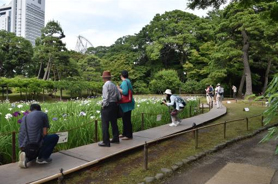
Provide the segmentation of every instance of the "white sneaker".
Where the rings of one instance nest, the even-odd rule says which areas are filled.
[[[25,152],[20,152],[18,166],[22,168],[27,168],[27,166],[26,163],[27,165],[26,160],[26,156]]]
[[[170,123],[172,124],[169,124],[169,126],[173,127],[174,126],[178,126],[174,123]]]

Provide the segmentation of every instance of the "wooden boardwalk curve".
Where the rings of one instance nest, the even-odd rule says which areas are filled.
[[[26,169],[22,169],[18,167],[18,163],[13,163],[0,166],[0,183],[7,184],[42,183],[57,178],[61,175],[60,173],[60,169],[63,168],[63,173],[68,174],[75,171],[89,166],[99,162],[100,161],[118,154],[144,145],[146,141],[148,142],[152,142],[172,134],[190,129],[194,123],[197,125],[201,125],[217,118],[226,114],[226,107],[222,107],[221,109],[212,108],[209,112],[196,116],[182,120],[182,122],[179,126],[175,127],[169,127],[168,124],[153,128],[142,131],[136,132],[133,135],[133,139],[126,141],[121,141],[120,144],[111,144],[111,147],[100,147],[95,143],[71,149],[58,152],[55,153],[51,156],[53,160],[51,164],[40,165],[35,163],[29,163],[29,167]]]

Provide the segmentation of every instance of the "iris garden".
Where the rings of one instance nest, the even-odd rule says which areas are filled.
[[[30,104],[34,103],[38,103],[42,106],[42,111],[48,114],[49,121],[51,127],[49,131],[51,133],[64,132],[68,132],[68,140],[66,143],[58,144],[56,151],[68,149],[96,142],[96,137],[95,133],[97,130],[97,140],[101,140],[102,135],[101,132],[101,115],[100,111],[101,107],[101,98],[93,99],[77,99],[79,98],[63,102],[48,103],[50,102],[40,103],[35,101],[27,102],[22,101],[11,103],[9,101],[5,101],[0,104],[0,163],[9,163],[12,159],[12,132],[16,132],[16,149],[18,154],[18,143],[17,139],[20,126],[23,116],[29,113]],[[135,97],[136,107],[132,114],[132,123],[134,132],[142,130],[142,121],[143,123],[143,129],[147,129],[169,123],[170,121],[169,108],[161,104],[163,97],[154,97]],[[186,118],[199,112],[199,101],[197,97],[186,97],[187,104],[186,109],[179,114],[180,118]],[[119,118],[118,121],[119,131],[122,132],[122,122]]]

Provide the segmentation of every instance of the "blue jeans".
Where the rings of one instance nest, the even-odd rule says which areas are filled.
[[[50,134],[52,135],[47,135],[43,138],[43,142],[41,148],[39,152],[39,156],[38,157],[39,159],[43,158],[44,159],[48,159],[52,153],[58,141],[59,137],[57,134]]]

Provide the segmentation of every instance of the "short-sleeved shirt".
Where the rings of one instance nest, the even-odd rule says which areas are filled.
[[[34,142],[41,143],[43,136],[43,128],[50,128],[47,114],[41,111],[33,110],[35,111],[33,111],[27,115],[24,116],[20,127],[19,138],[19,147],[25,147],[25,146],[27,142],[27,138],[25,122],[27,116],[27,128],[30,142]]]

